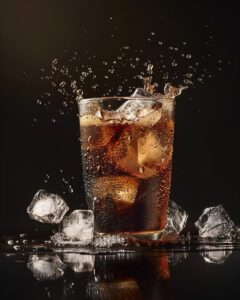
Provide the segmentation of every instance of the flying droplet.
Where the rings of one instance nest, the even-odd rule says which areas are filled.
[[[150,75],[152,75],[153,71],[153,64],[148,64],[147,69],[147,73]]]

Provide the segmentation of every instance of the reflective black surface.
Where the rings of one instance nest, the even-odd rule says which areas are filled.
[[[0,254],[0,260],[1,287],[0,292],[0,299],[128,299],[235,299],[238,292],[240,254],[240,250],[221,250],[188,252],[182,251],[171,252],[137,253],[101,254],[97,255],[73,253],[36,253]]]

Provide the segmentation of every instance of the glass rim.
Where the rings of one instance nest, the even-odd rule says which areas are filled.
[[[159,97],[154,96],[152,97],[147,97],[149,96],[144,97],[140,97],[122,96],[113,96],[101,97],[85,98],[77,99],[77,101],[78,103],[92,101],[110,100],[112,99],[125,100],[138,100],[147,101],[147,100],[151,101],[155,100],[154,101],[165,99],[163,100],[169,100],[171,101],[175,99],[169,98],[168,98],[164,95],[159,95]]]

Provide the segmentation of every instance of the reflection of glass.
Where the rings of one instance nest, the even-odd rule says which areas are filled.
[[[89,272],[94,270],[94,266],[95,256],[93,255],[84,255],[76,253],[64,253],[63,256],[63,260],[65,264],[71,267],[74,272],[78,273],[85,272]]]
[[[129,259],[119,259],[116,254],[114,259],[109,259],[106,256],[106,260],[96,259],[95,268],[94,280],[90,281],[87,289],[87,293],[90,299],[107,299],[105,300],[112,299],[140,300],[149,299],[172,299],[170,276],[168,264],[168,257],[164,255],[162,256],[151,257],[145,256],[134,257]]]
[[[94,210],[95,220],[95,231],[102,233],[112,233],[127,232],[138,236],[143,235],[150,238],[157,238],[166,224],[166,219],[171,177],[174,121],[173,122],[174,99],[163,96],[156,97],[143,97],[139,98],[123,97],[117,97],[86,99],[79,100],[80,117],[81,145],[84,181],[89,208]]]

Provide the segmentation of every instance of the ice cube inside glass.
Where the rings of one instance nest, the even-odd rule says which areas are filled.
[[[78,100],[80,115],[81,152],[83,167],[83,175],[88,207],[94,211],[95,232],[100,233],[130,234],[135,236],[153,238],[160,237],[166,223],[167,211],[171,181],[174,123],[174,109],[175,99],[163,96],[141,97],[113,97],[86,99]]]

